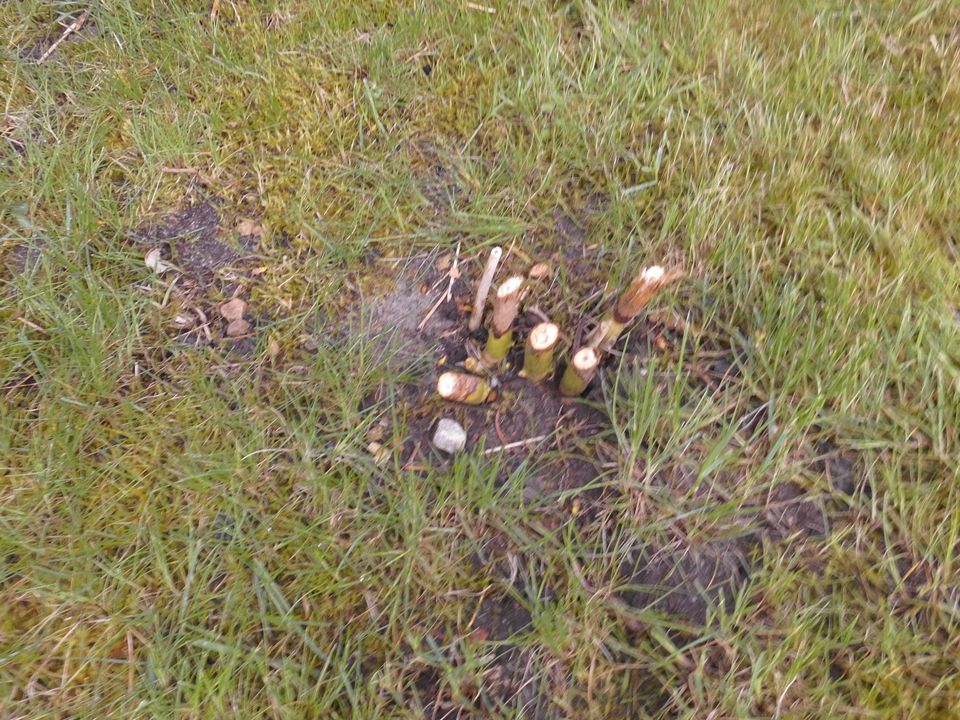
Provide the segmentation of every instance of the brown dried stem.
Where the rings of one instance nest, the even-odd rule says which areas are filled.
[[[587,344],[591,347],[606,351],[610,349],[626,326],[630,324],[658,291],[678,278],[682,273],[677,270],[667,272],[660,266],[652,266],[645,269],[634,278],[627,289],[621,295],[612,309],[608,312],[588,339]]]

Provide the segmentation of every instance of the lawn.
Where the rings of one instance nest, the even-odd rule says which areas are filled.
[[[266,0],[18,0],[0,3],[0,710],[2,718],[960,718],[960,5],[949,0],[443,2]],[[497,282],[541,263],[516,326],[519,342],[542,312],[560,325],[562,361],[640,269],[657,264],[684,274],[657,294],[610,352],[585,396],[573,400],[517,377],[517,350],[498,374],[498,397],[475,407],[442,402],[433,391],[438,373],[458,366],[484,337],[465,330],[475,284],[492,247],[505,251]],[[431,446],[431,428],[443,416],[467,428],[467,449],[449,458]],[[229,329],[224,302],[243,317]]]

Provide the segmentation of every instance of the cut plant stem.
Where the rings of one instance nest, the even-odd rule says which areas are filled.
[[[479,405],[493,399],[494,392],[491,385],[486,379],[473,375],[450,371],[442,374],[439,378],[437,384],[437,392],[444,399],[471,405]]]
[[[494,307],[490,327],[494,335],[501,336],[510,331],[519,309],[524,280],[523,276],[512,276],[499,286],[494,301]]]
[[[498,287],[494,300],[494,305],[487,342],[483,354],[483,360],[489,365],[496,366],[503,360],[513,343],[512,326],[517,315],[521,299],[524,280],[521,276],[512,276]]]
[[[593,347],[587,346],[580,349],[574,354],[561,379],[560,386],[560,393],[569,397],[579,396],[584,392],[593,378],[599,363],[600,356]]]
[[[495,368],[503,361],[513,344],[513,338],[512,331],[508,331],[502,336],[495,336],[491,329],[485,347],[482,353],[482,362],[489,367]]]
[[[679,272],[666,273],[661,266],[652,266],[645,269],[635,277],[628,288],[619,298],[615,305],[603,318],[588,340],[587,345],[605,352],[611,348],[627,325],[632,322],[657,291],[679,277]]]
[[[536,325],[531,331],[526,342],[522,375],[533,382],[541,382],[553,374],[554,368],[554,349],[559,338],[559,327],[549,321]]]
[[[485,268],[479,282],[471,316],[468,325],[469,331],[474,332],[479,328],[482,321],[484,308],[491,284],[502,254],[502,248],[496,246],[490,251]]]

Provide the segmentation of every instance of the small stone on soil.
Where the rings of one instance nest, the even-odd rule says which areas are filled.
[[[447,418],[442,418],[438,423],[433,438],[433,444],[439,449],[448,453],[454,453],[464,448],[466,444],[466,433],[462,426],[454,420]]]
[[[249,219],[245,219],[240,221],[237,227],[237,233],[241,236],[252,236],[259,237],[263,234],[262,226],[254,220]]]
[[[551,269],[549,265],[545,263],[538,263],[531,267],[528,273],[528,278],[533,279],[544,279],[549,277],[551,273]]]
[[[234,298],[220,306],[220,312],[223,318],[232,323],[238,320],[241,320],[246,308],[246,302],[240,298]]]
[[[228,337],[234,338],[243,336],[249,333],[251,326],[249,322],[241,318],[239,318],[230,322],[227,328],[226,333]]]

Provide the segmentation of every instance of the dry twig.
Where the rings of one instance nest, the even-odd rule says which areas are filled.
[[[468,326],[470,332],[475,332],[479,327],[482,321],[483,313],[486,301],[492,281],[502,254],[502,249],[498,246],[491,249],[485,268],[479,282],[476,296],[471,317]]]
[[[453,285],[460,275],[458,267],[461,246],[459,242],[456,251],[456,255],[451,267],[448,272],[449,283],[445,292],[441,294],[437,301],[417,326],[417,331],[422,331],[426,324],[443,303],[452,299],[452,293]]]
[[[37,61],[38,66],[46,61],[67,38],[72,34],[80,30],[87,20],[91,11],[87,9],[73,22],[66,28],[58,39],[52,43],[50,47],[45,51]]]
[[[547,439],[550,435],[541,435],[522,440],[513,442],[485,450],[484,455],[489,455],[495,453],[514,449],[536,443]]]

